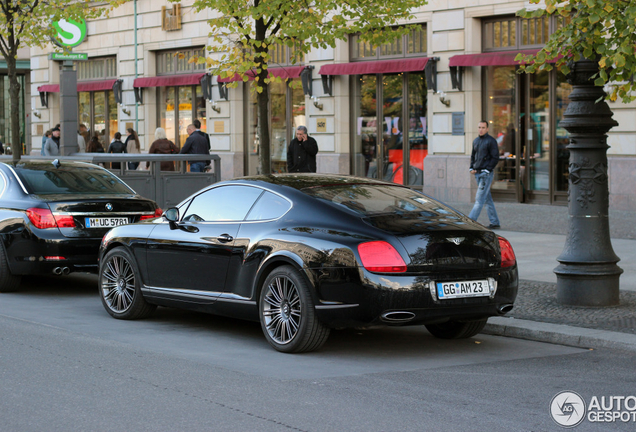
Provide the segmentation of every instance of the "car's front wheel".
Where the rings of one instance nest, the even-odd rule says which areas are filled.
[[[118,247],[109,251],[102,260],[99,273],[99,291],[102,302],[108,313],[112,316],[119,319],[136,319],[148,317],[157,307],[146,302],[140,290],[141,284],[139,273],[135,260],[129,251],[122,247]]]
[[[326,341],[331,330],[320,322],[316,315],[308,284],[302,275],[294,268],[290,266],[282,266],[271,272],[266,279],[262,287],[259,304],[259,311],[261,326],[268,342],[278,351],[289,353],[309,352],[320,348]]]
[[[487,319],[482,320],[461,322],[457,321],[452,321],[441,324],[430,324],[425,326],[430,333],[437,338],[446,339],[459,339],[472,337],[481,332],[487,323]]]
[[[6,253],[4,245],[0,244],[0,292],[4,293],[17,291],[20,285],[21,281],[21,276],[13,275],[10,271],[9,267]]]

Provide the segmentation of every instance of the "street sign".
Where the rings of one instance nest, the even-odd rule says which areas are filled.
[[[84,61],[88,60],[88,53],[59,53],[55,52],[49,54],[49,59],[52,60],[62,61],[66,60],[79,61]]]
[[[65,48],[72,48],[78,46],[85,40],[87,33],[87,25],[85,20],[78,20],[80,21],[60,19],[61,20],[52,22],[53,27],[57,33],[53,40],[58,45]]]

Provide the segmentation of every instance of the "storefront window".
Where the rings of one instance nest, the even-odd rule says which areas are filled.
[[[353,152],[354,164],[354,173],[356,176],[377,178],[377,153],[378,149],[377,134],[377,80],[376,75],[362,75],[357,77],[354,98],[354,117],[356,120],[356,132],[354,136]]]
[[[428,154],[427,121],[427,91],[425,75],[421,73],[410,73],[408,76],[408,89],[409,95],[408,100],[409,126],[408,135],[409,161],[408,184],[413,185],[423,185],[423,180],[424,160]]]
[[[179,147],[184,145],[188,137],[187,130],[187,126],[193,123],[194,119],[200,119],[202,132],[207,130],[206,119],[205,100],[203,99],[201,85],[196,86],[160,87],[158,89],[159,96],[158,113],[158,124],[166,130],[167,138],[172,141]]]
[[[114,135],[118,130],[118,113],[113,91],[96,91],[92,92],[78,92],[78,117],[79,123],[85,125],[89,133],[90,137],[97,135],[102,145],[107,149],[110,142],[114,139]],[[87,61],[77,62],[77,78],[79,82],[93,81],[107,79],[112,79],[117,77],[117,66],[116,57],[103,57],[99,58],[92,58]]]
[[[305,105],[305,97],[298,78],[287,82],[270,83],[269,88],[269,112],[271,171],[273,173],[283,173],[287,171],[287,146],[294,136],[296,128],[301,125],[306,126]],[[251,81],[246,90],[249,103],[247,109],[247,122],[248,134],[246,144],[246,173],[250,175],[260,174],[260,138],[258,134],[258,116],[257,97],[253,83]]]
[[[518,162],[515,148],[516,138],[516,106],[515,102],[516,90],[516,72],[514,66],[485,67],[486,83],[485,95],[486,105],[486,118],[489,122],[489,134],[497,140],[500,157],[500,162],[496,169],[492,188],[502,190],[514,190],[518,172]]]
[[[428,151],[426,133],[427,128],[426,109],[426,81],[423,73],[406,73],[391,75],[381,75],[380,87],[376,75],[364,75],[356,77],[354,112],[356,128],[353,145],[353,170],[355,175],[373,178],[379,178],[401,184],[422,186],[423,182],[423,163]],[[378,91],[381,95],[381,104],[377,105]],[[378,143],[377,136],[382,136],[382,140]],[[408,123],[403,122],[404,118],[408,118]]]

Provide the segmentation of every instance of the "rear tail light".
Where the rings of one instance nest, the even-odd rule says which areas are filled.
[[[393,246],[383,240],[363,243],[358,246],[358,251],[363,265],[365,269],[372,272],[391,273],[397,273],[406,272],[407,267],[401,256]]]
[[[509,267],[513,266],[516,262],[516,257],[514,253],[513,249],[509,241],[502,237],[498,237],[500,247],[501,255],[501,268]]]
[[[161,208],[157,208],[154,213],[155,214],[142,215],[140,218],[140,220],[144,220],[153,218],[158,217],[160,217],[163,213],[162,209]]]
[[[74,228],[76,225],[73,216],[69,215],[54,215],[50,209],[38,208],[29,208],[27,211],[27,215],[29,219],[34,226],[40,229],[57,228]]]

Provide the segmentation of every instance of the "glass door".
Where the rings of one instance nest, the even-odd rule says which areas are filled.
[[[498,201],[520,201],[518,194],[517,182],[520,170],[520,165],[525,165],[516,149],[517,129],[517,74],[514,66],[485,67],[485,118],[489,123],[488,133],[497,140],[500,161],[495,170],[495,175],[492,185],[492,193]]]
[[[353,171],[354,175],[362,177],[378,178],[378,171],[377,112],[377,79],[376,75],[361,75],[355,77],[354,95],[353,99],[354,109],[355,128],[353,152]]]

